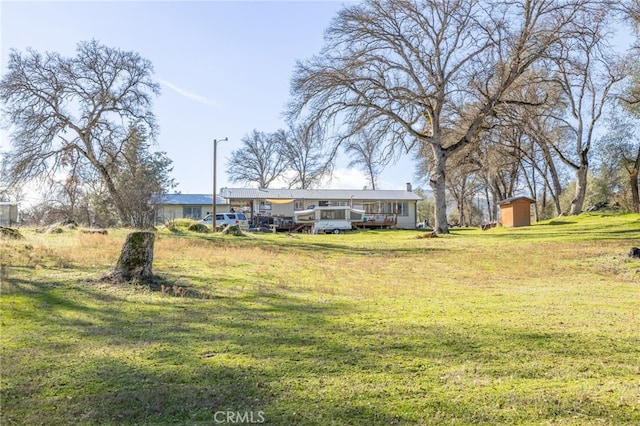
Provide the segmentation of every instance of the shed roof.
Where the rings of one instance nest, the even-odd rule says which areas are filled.
[[[212,205],[212,196],[209,194],[159,194],[153,199],[155,204],[168,205]],[[216,198],[216,204],[221,205],[226,204],[225,199],[219,195]]]
[[[343,200],[352,198],[359,200],[413,200],[417,201],[423,199],[419,195],[413,192],[404,190],[367,190],[345,189],[285,189],[257,188],[222,188],[221,195],[227,199],[296,199]]]
[[[537,202],[533,199],[529,197],[523,196],[515,196],[517,197],[513,197],[505,199],[497,203],[500,205],[508,204],[512,203],[516,201],[523,200],[527,201],[531,203],[535,203]]]

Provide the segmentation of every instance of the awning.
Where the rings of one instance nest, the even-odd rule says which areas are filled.
[[[266,199],[266,201],[272,204],[285,204],[294,202],[294,199]]]

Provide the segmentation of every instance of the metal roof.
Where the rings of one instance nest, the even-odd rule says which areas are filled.
[[[326,200],[346,200],[350,199],[359,200],[419,200],[423,198],[414,192],[403,190],[368,190],[346,189],[285,189],[257,188],[221,188],[221,195],[225,198],[230,200],[235,199],[297,199]]]
[[[154,203],[164,205],[212,205],[212,198],[211,194],[159,194],[158,198],[154,196]],[[219,195],[216,196],[216,205],[222,205],[227,204],[225,199]]]

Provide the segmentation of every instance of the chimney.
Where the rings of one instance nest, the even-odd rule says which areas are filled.
[[[406,183],[406,191],[408,192],[412,192],[412,187],[411,183]]]

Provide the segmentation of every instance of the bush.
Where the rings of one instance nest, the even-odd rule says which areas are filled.
[[[198,223],[191,219],[178,218],[180,219],[174,219],[170,220],[165,223],[165,227],[170,231],[174,233],[187,231],[193,225]]]
[[[211,232],[211,231],[210,227],[202,223],[192,223],[188,228],[189,231],[200,233],[207,233]]]
[[[64,228],[58,225],[52,225],[44,232],[47,234],[59,234],[64,232]]]
[[[239,226],[233,225],[229,225],[221,232],[224,234],[235,236],[244,236],[244,234],[241,230]]]

